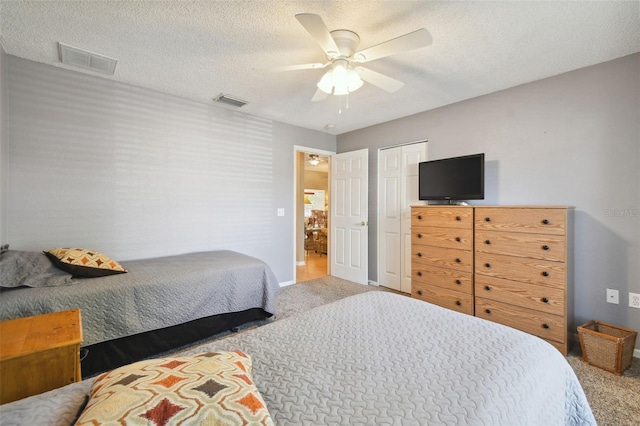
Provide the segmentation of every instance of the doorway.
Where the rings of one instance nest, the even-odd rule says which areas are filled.
[[[295,267],[294,282],[298,283],[324,277],[329,275],[329,247],[328,240],[330,199],[329,188],[330,161],[333,153],[315,150],[311,148],[295,147],[296,180],[295,193],[296,206],[295,235]]]

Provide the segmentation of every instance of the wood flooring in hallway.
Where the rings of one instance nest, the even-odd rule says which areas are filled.
[[[296,266],[296,282],[298,283],[327,276],[327,254],[320,254],[310,250],[305,258],[305,266]]]

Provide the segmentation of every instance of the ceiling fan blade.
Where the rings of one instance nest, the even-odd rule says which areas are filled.
[[[315,93],[311,100],[314,102],[317,101],[321,101],[325,100],[328,96],[329,95],[325,92],[319,89],[315,92]]]
[[[276,71],[290,71],[310,69],[319,69],[324,68],[331,63],[329,62],[323,64],[321,63],[313,63],[296,65],[282,66],[272,67],[271,70]]]
[[[398,53],[407,51],[427,46],[432,44],[432,38],[430,34],[426,29],[423,28],[418,30],[390,40],[363,50],[354,54],[354,61],[362,63],[371,61],[392,55]]]
[[[400,81],[379,73],[366,68],[361,67],[357,67],[356,70],[360,76],[362,80],[380,88],[390,93],[395,92],[404,86],[404,83]]]
[[[321,15],[304,13],[302,14],[296,14],[295,17],[320,46],[329,57],[337,57],[339,54],[339,50],[327,27],[320,16]]]

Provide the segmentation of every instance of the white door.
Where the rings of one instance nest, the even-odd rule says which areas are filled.
[[[362,284],[368,284],[368,149],[333,155],[331,163],[331,246],[330,255],[332,275],[341,278]]]
[[[401,179],[401,170],[402,160],[400,147],[379,150],[378,165],[378,247],[379,251],[378,260],[378,284],[399,291],[401,290],[402,268],[401,248],[403,244],[401,229],[401,221],[403,213],[400,203]]]
[[[401,286],[400,291],[411,294],[411,205],[426,204],[418,199],[418,164],[427,160],[427,142],[408,145],[402,147],[402,164],[401,187],[400,193],[401,197],[400,203],[402,211],[401,228],[402,241],[401,252],[402,265],[401,274]]]
[[[378,284],[383,286],[407,293],[411,293],[411,237],[410,222],[411,216],[410,205],[425,204],[418,200],[418,164],[427,159],[427,142],[412,144],[379,150],[378,175],[378,246],[379,250],[378,271]]]

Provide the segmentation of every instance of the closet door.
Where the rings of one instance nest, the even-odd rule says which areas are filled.
[[[402,161],[400,188],[401,221],[400,226],[402,243],[400,248],[401,254],[401,276],[400,291],[411,294],[411,205],[423,205],[427,203],[418,199],[418,164],[427,160],[427,142],[403,146],[401,155]]]
[[[402,268],[401,248],[403,244],[401,232],[401,223],[403,212],[400,203],[402,152],[401,147],[379,150],[378,170],[378,284],[399,291],[401,290]]]
[[[411,235],[410,230],[411,216],[410,205],[425,204],[418,201],[418,162],[426,161],[427,153],[427,143],[424,142],[379,150],[378,164],[378,284],[399,291],[411,293]]]

